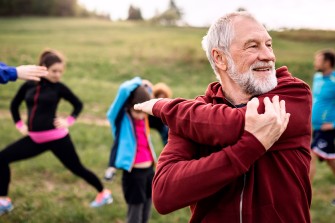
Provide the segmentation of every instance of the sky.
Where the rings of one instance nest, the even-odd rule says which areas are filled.
[[[303,28],[316,29],[335,30],[335,0],[174,0],[176,5],[183,11],[183,20],[188,24],[192,26],[208,26],[219,17],[225,14],[236,10],[241,7],[253,14],[261,23],[265,24],[268,29],[272,29],[291,28],[296,29]],[[110,13],[112,20],[126,19],[128,15],[128,10],[130,5],[140,8],[143,18],[146,19],[152,18],[154,15],[167,9],[169,5],[170,0],[78,0],[79,3],[90,10],[95,10],[98,12]]]

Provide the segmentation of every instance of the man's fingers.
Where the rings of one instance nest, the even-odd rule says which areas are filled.
[[[134,105],[134,109],[137,110],[142,111],[143,107],[143,103],[139,103]]]
[[[279,96],[275,95],[274,97],[273,95],[272,101],[273,107],[276,113],[280,115],[280,109]]]
[[[142,103],[136,104],[134,105],[134,109],[137,110],[144,112],[150,115],[153,115],[152,108],[153,110],[153,107],[158,100],[161,100],[161,98],[157,99],[151,99]]]
[[[259,105],[259,101],[258,98],[254,98],[247,103],[247,108],[246,112],[251,115],[253,115],[258,114],[258,113],[257,109]]]
[[[31,76],[27,79],[35,81],[40,81],[40,78],[38,77]]]
[[[270,113],[276,112],[275,111],[274,106],[273,104],[268,97],[265,97],[263,101],[264,101],[265,109],[265,114]]]

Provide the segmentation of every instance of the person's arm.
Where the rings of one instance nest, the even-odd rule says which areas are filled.
[[[247,171],[254,162],[263,155],[266,151],[262,144],[250,133],[244,132],[237,144],[223,148],[219,151],[215,152],[208,156],[197,159],[194,158],[195,152],[199,145],[189,140],[183,138],[171,131],[169,132],[169,140],[159,158],[153,182],[153,202],[158,212],[162,214],[167,214],[178,209],[188,206],[215,193],[228,184]],[[254,146],[250,147],[251,143]]]
[[[79,115],[83,108],[83,104],[79,98],[65,85],[64,84],[60,84],[60,91],[61,97],[62,97],[70,103],[73,107],[73,109],[70,115],[66,118],[65,119],[60,117],[55,118],[54,123],[55,127],[58,128],[66,128],[74,124],[75,121]]]
[[[3,84],[7,83],[9,81],[16,81],[18,78],[24,80],[28,80],[39,81],[41,77],[45,77],[48,73],[47,68],[43,66],[29,65],[23,65],[16,67],[8,66],[5,64],[0,62],[0,83]]]
[[[259,104],[258,99],[253,99],[247,104],[246,117],[246,121],[243,133],[238,142],[222,149],[207,156],[196,159],[197,150],[208,146],[198,144],[186,139],[171,131],[170,131],[168,143],[161,154],[159,159],[155,176],[153,182],[153,200],[156,208],[160,213],[165,214],[194,203],[215,193],[228,184],[249,170],[250,166],[266,152],[281,135],[286,129],[290,115],[286,113],[285,105],[275,98],[272,103],[266,97],[264,101],[266,108],[265,114],[259,114],[257,110]]]
[[[203,144],[214,145],[229,145],[236,142],[236,141],[242,133],[244,125],[245,108],[232,108],[224,104],[215,104],[217,105],[210,104],[197,100],[189,100],[178,98],[180,99],[162,99],[157,101],[154,105],[152,111],[154,116],[158,117],[172,130],[183,137],[190,138],[196,142]]]
[[[24,135],[26,135],[28,130],[27,126],[21,119],[19,108],[21,104],[24,100],[26,92],[28,87],[28,83],[26,83],[21,86],[16,94],[12,100],[10,104],[10,110],[12,118],[18,131],[19,131]]]
[[[47,68],[43,66],[29,65],[23,65],[16,67],[17,74],[17,78],[22,79],[20,80],[25,80],[40,81],[41,78],[47,76],[48,74]]]

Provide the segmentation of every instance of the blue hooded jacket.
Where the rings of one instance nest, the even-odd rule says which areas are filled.
[[[137,147],[137,143],[132,120],[130,116],[125,109],[125,105],[129,97],[134,90],[142,84],[142,80],[140,77],[136,77],[123,83],[120,86],[115,99],[109,109],[107,113],[107,118],[111,126],[112,131],[112,135],[114,139],[114,143],[112,149],[109,165],[117,168],[126,170],[130,172],[132,168],[135,158]],[[152,145],[149,137],[148,140],[152,155],[156,162],[156,156]]]

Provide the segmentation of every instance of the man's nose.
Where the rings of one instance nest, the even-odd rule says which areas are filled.
[[[262,62],[262,60],[269,61],[275,61],[275,55],[272,49],[273,48],[270,48],[266,46],[265,46],[263,47],[262,47],[259,53],[259,58]]]

